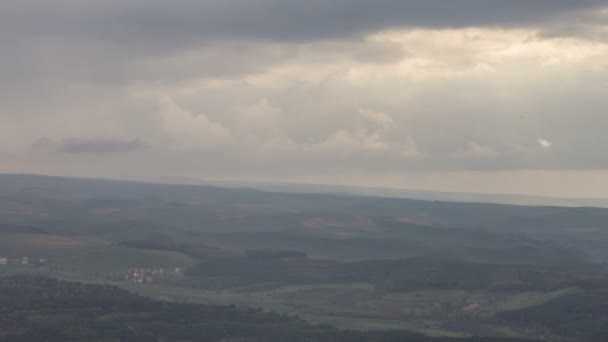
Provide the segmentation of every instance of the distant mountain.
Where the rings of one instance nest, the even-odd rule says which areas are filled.
[[[31,181],[35,184],[51,184],[55,185],[59,183],[84,184],[114,184],[118,183],[127,184],[154,185],[158,187],[177,186],[199,186],[217,188],[226,188],[244,190],[255,190],[267,192],[302,194],[338,195],[362,197],[374,197],[460,203],[482,203],[527,206],[578,207],[608,208],[608,198],[581,198],[553,197],[530,195],[457,192],[447,192],[413,189],[356,186],[346,185],[311,184],[272,182],[208,180],[204,179],[188,178],[147,179],[142,181],[106,179],[96,179],[61,177],[27,174],[0,174],[0,182],[15,182],[20,185],[24,185]]]
[[[596,198],[567,198],[512,194],[494,194],[459,192],[444,192],[393,188],[371,187],[340,185],[306,184],[284,183],[246,182],[214,181],[203,180],[198,184],[212,185],[226,187],[245,187],[264,191],[294,193],[341,194],[345,195],[377,197],[397,198],[432,201],[476,203],[511,204],[512,205],[535,206],[589,207],[608,208],[608,199]]]
[[[83,234],[115,242],[134,240],[145,234],[157,233],[162,235],[189,234],[186,241],[197,235],[209,244],[230,249],[293,249],[314,255],[343,259],[395,258],[436,255],[467,260],[492,260],[503,263],[508,262],[543,264],[563,263],[566,259],[580,265],[581,253],[597,262],[608,262],[608,208],[553,206],[532,206],[398,198],[385,193],[384,197],[368,195],[346,187],[313,187],[290,185],[259,185],[257,190],[242,184],[233,184],[229,187],[219,183],[192,185],[82,179],[0,174],[0,209],[2,224],[23,227],[41,227],[50,234]]]

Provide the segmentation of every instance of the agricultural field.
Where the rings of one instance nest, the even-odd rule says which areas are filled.
[[[3,256],[13,258],[31,255],[32,256],[54,256],[68,254],[80,251],[85,251],[105,246],[103,242],[97,241],[90,239],[74,237],[67,237],[56,235],[32,233],[8,233],[0,231],[0,250]]]
[[[0,278],[20,274],[35,275],[85,283],[106,283],[161,302],[231,306],[262,309],[341,329],[390,332],[406,330],[427,336],[461,338],[477,336],[510,339],[548,337],[556,341],[569,341],[581,336],[592,341],[605,333],[608,275],[603,249],[608,209],[521,207],[460,203],[454,204],[392,199],[327,195],[266,193],[254,190],[201,187],[28,178],[26,182],[3,182],[0,176]],[[575,316],[546,315],[553,308],[573,308],[588,318],[583,323]]]

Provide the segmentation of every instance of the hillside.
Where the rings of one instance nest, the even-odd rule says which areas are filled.
[[[114,287],[63,282],[45,278],[19,276],[0,279],[0,299],[3,304],[0,310],[0,338],[4,341],[89,341],[98,340],[157,341],[161,340],[178,341],[319,341],[387,341],[448,341],[444,339],[434,339],[406,332],[369,333],[340,331],[327,327],[310,325],[301,320],[253,309],[231,307],[155,302]]]
[[[594,208],[536,207],[490,204],[438,202],[329,194],[297,194],[203,186],[154,184],[131,182],[15,175],[0,175],[0,276],[29,275],[89,283],[107,284],[161,301],[224,307],[234,305],[281,313],[275,317],[300,317],[288,324],[293,331],[310,330],[310,323],[333,328],[314,328],[338,336],[363,336],[363,340],[392,337],[392,331],[408,331],[431,338],[541,338],[549,336],[555,341],[590,340],[602,335],[605,313],[591,304],[605,301],[601,290],[608,282],[607,264],[608,258],[608,209]],[[543,312],[573,305],[587,318],[596,311],[597,317],[582,321],[575,315],[544,316]],[[140,320],[144,331],[158,328],[162,310]],[[77,321],[84,331],[95,331],[100,323],[95,321]],[[118,332],[131,333],[111,316],[104,316]],[[187,323],[179,321],[173,329],[188,330]],[[121,311],[117,317],[136,317]],[[268,328],[251,327],[253,333]]]

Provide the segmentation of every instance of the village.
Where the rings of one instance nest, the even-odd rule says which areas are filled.
[[[12,259],[7,257],[0,257],[0,265],[43,265],[47,263],[47,260],[43,258],[39,259],[32,259],[26,256],[25,257]]]
[[[124,276],[124,280],[128,282],[139,283],[152,283],[163,279],[174,278],[182,278],[184,275],[184,269],[177,267],[168,269],[162,268],[134,268],[128,269]],[[20,266],[43,266],[49,264],[46,258],[33,258],[25,256],[24,257],[18,258],[0,257],[0,267],[3,266],[15,265]]]
[[[151,283],[166,278],[180,278],[184,276],[184,270],[180,268],[166,269],[162,268],[154,269],[135,268],[133,269],[129,269],[125,275],[125,280],[136,283]]]

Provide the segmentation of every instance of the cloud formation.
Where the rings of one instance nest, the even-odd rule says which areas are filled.
[[[49,2],[28,0],[0,3],[0,43],[6,52],[0,55],[0,152],[5,162],[0,171],[36,172],[87,176],[178,177],[339,181],[367,184],[383,179],[383,186],[429,184],[437,177],[465,185],[466,175],[533,174],[541,173],[602,172],[608,168],[608,158],[597,146],[607,146],[608,106],[608,6],[600,0],[464,0],[294,1],[276,0],[172,1],[150,0],[60,0]],[[483,191],[490,181],[471,191]]]
[[[0,40],[5,52],[0,59],[0,70],[7,80],[57,80],[74,79],[101,82],[128,82],[138,78],[162,80],[183,79],[186,74],[228,75],[262,70],[270,64],[294,57],[293,46],[273,50],[256,48],[257,42],[299,44],[323,41],[352,41],[389,29],[448,29],[478,27],[489,27],[546,29],[546,34],[555,36],[590,35],[601,23],[598,9],[605,5],[604,0],[509,0],[381,0],[372,2],[361,0],[313,0],[307,1],[285,0],[205,0],[201,1],[183,0],[168,1],[164,0],[92,0],[88,1],[68,0],[45,1],[25,0],[0,3]],[[357,59],[392,60],[399,58],[401,51],[390,45],[376,45],[351,52]],[[554,24],[567,21],[568,25]],[[593,17],[596,25],[588,21]]]
[[[58,152],[73,154],[83,154],[100,155],[125,152],[137,150],[145,148],[145,144],[137,139],[130,140],[108,139],[78,139],[74,138],[70,139],[65,139],[57,142],[48,138],[41,138],[33,143],[32,147],[37,151]]]
[[[537,141],[541,147],[545,150],[549,150],[553,146],[553,142],[545,139],[539,138]]]
[[[491,26],[535,26],[548,20],[579,12],[597,9],[606,4],[601,0],[513,0],[509,1],[495,0],[380,0],[372,2],[361,0],[311,0],[307,1],[287,0],[226,0],[222,1],[206,0],[200,1],[184,0],[164,1],[158,0],[100,1],[59,0],[51,2],[25,0],[18,3],[3,3],[2,8],[4,28],[10,25],[11,30],[37,34],[54,34],[111,39],[119,42],[137,37],[145,44],[153,41],[178,44],[190,39],[223,39],[314,40],[367,34],[391,28],[453,28]],[[173,37],[175,42],[165,41]]]

